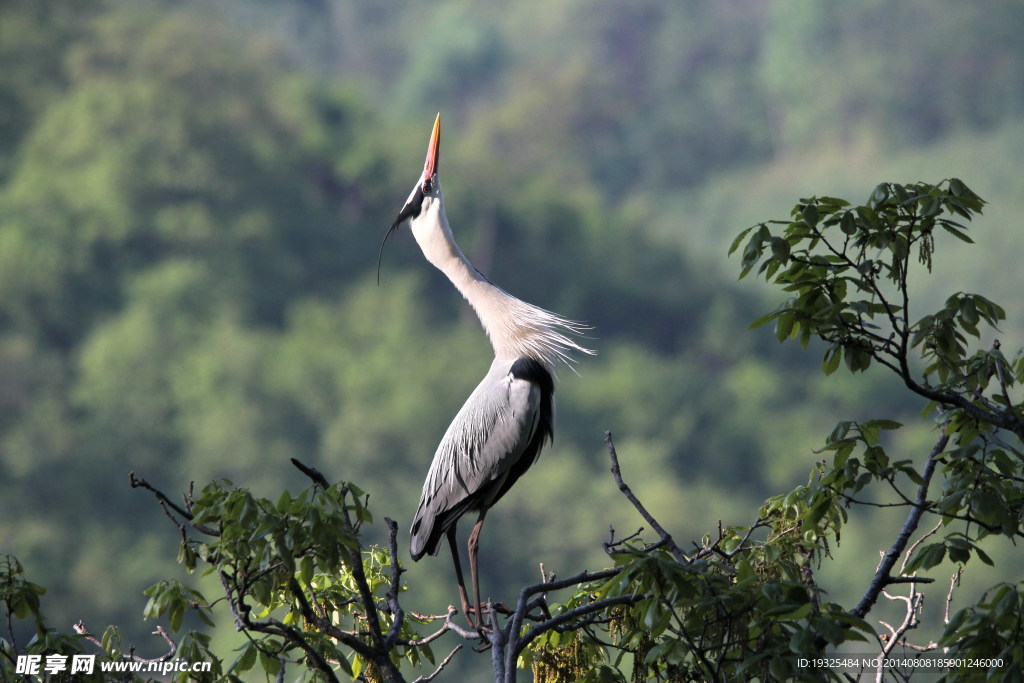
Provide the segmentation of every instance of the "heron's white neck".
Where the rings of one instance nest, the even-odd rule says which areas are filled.
[[[579,345],[568,336],[581,334],[587,326],[569,320],[516,298],[492,283],[475,268],[456,244],[441,204],[438,199],[436,205],[424,207],[420,218],[411,222],[412,231],[427,260],[447,276],[476,312],[498,359],[510,359],[528,357],[542,361],[552,372],[557,361],[572,363],[574,352],[589,354],[594,352]]]

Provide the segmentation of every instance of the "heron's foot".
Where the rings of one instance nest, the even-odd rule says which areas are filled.
[[[467,606],[464,610],[470,628],[477,631],[485,640],[488,634],[492,633],[494,629],[493,624],[489,623],[488,615],[501,614],[505,616],[511,616],[514,612],[506,603],[500,602],[489,602],[479,606],[479,608]]]
[[[464,608],[464,613],[468,624],[471,629],[476,631],[480,634],[482,638],[486,639],[486,634],[492,631],[491,626],[485,622],[485,616],[487,612],[486,608],[481,610],[476,607],[468,606]]]
[[[511,616],[515,611],[504,602],[491,602],[486,606],[492,609],[496,612],[501,614],[505,616]]]
[[[511,616],[515,611],[505,603],[490,601],[481,605],[481,614],[487,614],[493,610],[493,611],[506,616]],[[470,613],[476,614],[477,611],[475,607],[467,606],[466,608],[467,614]]]

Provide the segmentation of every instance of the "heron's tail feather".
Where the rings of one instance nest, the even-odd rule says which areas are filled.
[[[417,511],[411,529],[411,539],[410,552],[413,560],[417,561],[427,554],[434,556],[438,554],[441,538],[444,534],[445,529],[441,529],[431,511],[422,508]]]
[[[426,546],[429,539],[429,530],[433,523],[433,519],[427,520],[423,519],[425,511],[421,508],[417,513],[412,525],[410,532],[411,536],[410,547],[411,558],[415,561],[421,559],[426,552]]]
[[[427,553],[434,557],[438,554],[442,538],[448,533],[449,529],[457,524],[460,517],[469,509],[471,500],[467,499],[459,501],[453,508],[446,509],[439,512],[429,503],[425,504],[422,502],[415,516],[411,529],[411,543],[410,550],[413,561],[417,561]]]

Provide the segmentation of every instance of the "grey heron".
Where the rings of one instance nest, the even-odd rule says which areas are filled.
[[[438,113],[430,136],[424,170],[388,233],[407,222],[427,261],[443,272],[474,309],[492,345],[495,356],[490,369],[456,415],[437,448],[427,474],[411,530],[411,557],[417,561],[427,553],[437,556],[442,537],[446,537],[453,557],[462,608],[472,628],[483,628],[476,552],[481,528],[487,512],[536,461],[546,441],[553,440],[555,364],[573,362],[573,353],[593,354],[572,339],[588,327],[525,302],[500,289],[475,268],[456,244],[445,212],[439,171],[440,117]],[[462,515],[475,511],[477,518],[467,544],[475,600],[472,619],[456,541],[456,526]]]

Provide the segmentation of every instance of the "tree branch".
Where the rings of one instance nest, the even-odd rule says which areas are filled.
[[[580,618],[596,614],[609,608],[624,605],[629,605],[639,600],[642,596],[631,595],[618,596],[607,598],[580,606],[556,616],[551,619],[533,626],[522,636],[516,639],[515,647],[511,650],[514,657],[518,657],[528,644],[534,639],[548,630],[558,630],[566,624]]]
[[[152,659],[139,657],[135,655],[133,649],[128,653],[121,652],[120,656],[123,660],[147,663],[152,663],[169,661],[177,652],[178,646],[171,638],[163,626],[158,624],[152,634],[160,636],[169,646],[169,651],[163,655]],[[82,619],[71,627],[79,635],[90,642],[102,651],[104,651],[102,642],[91,633]]]
[[[915,501],[900,532],[890,548],[883,557],[867,590],[857,606],[850,610],[850,614],[862,618],[868,613],[885,587],[893,583],[892,570],[908,543],[910,538],[918,526],[922,515],[927,506],[927,498],[930,482],[934,473],[937,459],[945,449],[950,437],[944,433],[936,443],[926,461],[922,474],[922,482],[918,489]]]
[[[313,481],[314,485],[326,490],[330,486],[325,476],[315,468],[305,465],[294,457],[289,459],[293,465]]]
[[[412,683],[428,683],[433,680],[439,675],[452,659],[457,652],[463,648],[463,644],[458,644],[441,662],[433,672],[426,676],[421,676],[415,679]]]
[[[623,480],[611,430],[605,430],[605,441],[608,446],[611,463],[611,471],[618,487],[634,507],[658,534],[674,558],[681,564],[686,564],[691,561],[673,540],[671,536],[647,510]]]
[[[389,556],[391,564],[391,576],[390,587],[386,597],[393,616],[393,624],[382,644],[386,651],[390,651],[395,645],[404,622],[405,613],[398,600],[398,596],[401,586],[400,578],[403,571],[399,563],[397,548],[397,525],[395,521],[385,516],[384,520],[389,532]]]
[[[190,524],[193,528],[202,533],[214,537],[219,537],[219,531],[203,525],[197,525],[192,523],[193,515],[189,512],[172,501],[168,496],[144,479],[137,478],[132,470],[129,475],[131,488],[142,488],[152,492],[166,512],[167,506],[172,509]],[[177,526],[182,527],[168,512],[168,515]]]

